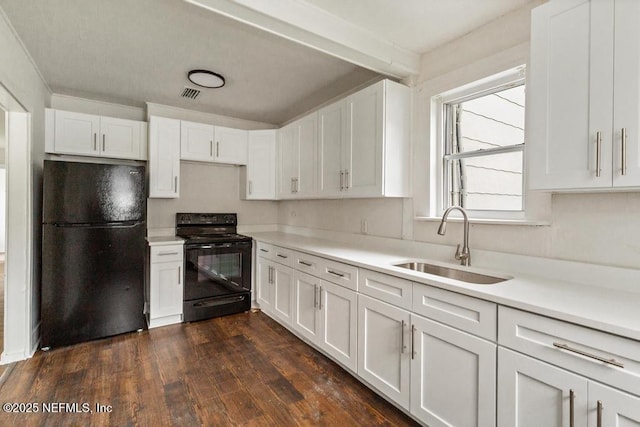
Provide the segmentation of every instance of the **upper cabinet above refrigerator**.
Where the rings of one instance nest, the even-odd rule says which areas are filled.
[[[45,143],[45,152],[55,154],[63,154],[137,160],[147,160],[147,123],[145,122],[93,115],[53,109],[45,109],[46,134]]]

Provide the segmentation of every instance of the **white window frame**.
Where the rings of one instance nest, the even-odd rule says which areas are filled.
[[[431,167],[436,169],[434,181],[430,186],[435,198],[435,212],[431,212],[433,216],[441,217],[447,205],[448,192],[447,173],[445,165],[446,123],[445,105],[455,103],[474,98],[499,90],[526,84],[526,66],[522,65],[480,80],[475,81],[445,92],[431,98],[432,112],[436,129],[435,137],[432,143],[436,145],[436,155],[431,162]],[[521,221],[526,219],[527,200],[526,183],[526,150],[523,149],[523,183],[522,210],[518,211],[490,210],[476,210],[466,209],[470,217],[474,219]],[[509,147],[504,152],[518,151]],[[497,150],[490,154],[498,154]]]

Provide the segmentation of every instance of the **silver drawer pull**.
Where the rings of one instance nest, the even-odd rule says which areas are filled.
[[[624,368],[623,363],[615,360],[616,359],[606,359],[602,357],[585,352],[581,350],[570,347],[566,344],[554,342],[553,346],[567,351],[582,355],[583,356],[597,360],[601,362],[619,367]]]
[[[268,250],[261,248],[260,248],[261,253],[262,252],[266,252],[264,253],[269,252]]]
[[[281,258],[286,259],[288,258],[288,256],[280,254],[277,254],[277,256]]]
[[[161,252],[157,254],[160,256],[173,255],[177,255],[180,253],[178,252]]]
[[[300,260],[298,260],[298,263],[308,267],[310,267],[313,265],[310,263],[308,263],[304,261]]]
[[[346,274],[339,273],[332,270],[327,270],[327,272],[336,276],[340,277],[344,277],[345,275]]]

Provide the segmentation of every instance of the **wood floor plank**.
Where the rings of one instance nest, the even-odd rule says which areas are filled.
[[[259,312],[249,313],[154,329],[37,353],[31,359],[17,363],[0,390],[0,402],[89,403],[93,413],[42,413],[32,414],[0,413],[0,425],[39,426],[43,425],[150,426],[194,425],[237,426],[318,426],[383,425],[400,426],[417,425],[414,421],[378,396],[332,361],[310,347],[267,316]],[[112,405],[112,412],[96,413],[95,404]]]

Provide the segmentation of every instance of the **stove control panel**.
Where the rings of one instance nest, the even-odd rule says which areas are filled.
[[[229,225],[233,226],[237,225],[237,214],[233,213],[176,213],[176,225]]]

